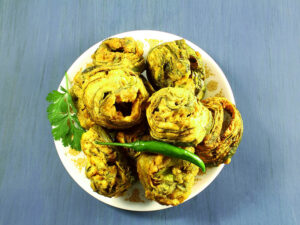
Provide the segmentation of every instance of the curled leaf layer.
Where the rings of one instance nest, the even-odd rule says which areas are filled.
[[[205,91],[204,77],[205,73],[204,65],[200,54],[196,52],[189,46],[188,46],[184,40],[178,40],[176,41],[168,42],[157,46],[150,51],[147,58],[147,75],[149,79],[152,83],[154,87],[158,89],[166,87],[181,87],[191,91],[199,98],[197,99],[202,99],[204,95]]]
[[[217,166],[220,164],[228,162],[235,153],[240,142],[242,137],[243,131],[243,123],[241,115],[237,109],[230,101],[225,98],[221,97],[213,97],[203,100],[202,103],[212,112],[213,118],[213,124],[212,128],[208,134],[200,144],[196,148],[196,154],[203,160],[206,165]]]
[[[103,129],[99,126],[94,126],[82,135],[81,142],[82,149],[88,160],[86,167],[86,175],[90,180],[92,189],[100,194],[108,197],[119,196],[130,187],[134,179],[132,173],[125,157],[122,152],[117,149],[106,146],[97,145],[94,143],[96,140],[100,141],[109,142],[111,141],[109,137]]]
[[[175,88],[170,87],[161,89],[153,94],[148,101],[146,112],[147,119],[150,127],[150,134],[155,139],[167,142],[191,144],[195,145],[201,142],[210,128],[212,119],[210,111],[205,107],[202,104],[192,93],[182,88]]]
[[[110,71],[107,71],[105,76],[101,75],[96,75],[86,81],[82,88],[82,99],[93,121],[97,124],[110,129],[122,129],[131,127],[139,123],[143,119],[142,112],[145,107],[145,103],[149,96],[149,95],[142,81],[138,76],[134,76],[122,70],[114,70]]]
[[[195,177],[200,169],[197,166],[187,161],[174,158],[170,158],[166,156],[153,154],[148,154],[144,153],[140,155],[137,161],[137,169],[139,178],[145,190],[145,195],[148,199],[157,201],[161,204],[166,205],[177,205],[183,202],[190,195],[193,184],[194,186]],[[187,150],[193,151],[193,147],[186,147]]]
[[[95,123],[92,119],[90,114],[87,109],[84,103],[82,98],[83,92],[83,87],[84,83],[88,81],[93,79],[107,76],[108,72],[108,71],[104,70],[100,67],[99,66],[91,65],[82,71],[78,72],[75,76],[73,80],[73,85],[70,91],[77,110],[77,116],[81,126],[86,129],[88,129],[94,125]]]
[[[101,44],[94,54],[92,55],[93,63],[104,68],[108,70],[115,69],[131,70],[138,74],[144,71],[145,67],[145,62],[143,56],[143,48],[142,44],[129,37],[123,38],[111,38],[104,41]]]

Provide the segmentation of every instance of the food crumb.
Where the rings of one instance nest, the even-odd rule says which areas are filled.
[[[211,76],[215,76],[214,72],[213,74],[210,68],[207,64],[204,65],[205,69],[205,79],[206,79]]]
[[[230,164],[231,160],[231,158],[229,158],[223,163],[226,164]]]
[[[224,97],[223,89],[222,89],[214,96],[217,97]]]
[[[133,189],[133,190],[131,194],[132,195],[125,199],[125,200],[133,202],[143,202],[145,201],[141,199],[139,194],[139,190],[137,188]]]
[[[213,81],[209,81],[206,86],[207,90],[212,92],[213,91],[217,90],[218,86],[218,82],[211,80]]]
[[[195,178],[195,183],[199,182],[201,179],[202,178],[196,177]]]
[[[72,160],[77,168],[78,168],[81,173],[82,167],[83,169],[86,165],[86,159],[84,158],[79,158],[75,159],[72,159]]]
[[[76,156],[80,154],[80,151],[75,150],[71,148],[69,148],[68,154],[73,155],[71,156]]]

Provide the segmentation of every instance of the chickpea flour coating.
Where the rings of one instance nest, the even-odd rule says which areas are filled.
[[[120,150],[106,146],[100,146],[95,144],[94,141],[99,140],[106,142],[112,141],[106,133],[101,127],[96,125],[91,128],[87,132],[82,135],[81,142],[82,149],[84,152],[88,160],[86,167],[86,175],[90,180],[92,189],[100,194],[108,197],[119,196],[130,187],[134,179],[132,175],[131,169],[124,155]]]
[[[211,112],[205,107],[202,104],[193,94],[185,89],[180,88],[169,87],[161,89],[153,94],[148,101],[148,105],[146,110],[146,114],[150,129],[151,136],[155,139],[167,142],[188,144],[195,145],[201,142],[210,128],[212,120]]]
[[[235,106],[229,101],[225,98],[219,97],[214,97],[203,100],[202,103],[212,112],[213,118],[213,124],[212,128],[203,141],[196,148],[196,154],[203,160],[206,165],[215,166],[224,163],[229,163],[231,158],[235,153],[240,142],[243,134],[243,123],[241,115]]]
[[[145,108],[145,104],[149,96],[145,86],[141,78],[127,71],[119,70],[102,71],[100,67],[91,66],[82,72],[77,74],[74,79],[74,84],[71,90],[71,92],[74,97],[78,112],[78,116],[81,126],[87,129],[94,124],[97,124],[110,129],[124,129],[136,125],[144,118],[142,113]]]
[[[122,129],[131,127],[141,122],[143,118],[142,113],[145,107],[145,103],[149,96],[149,95],[141,79],[137,76],[133,76],[122,70],[112,70],[107,73],[107,76],[101,77],[96,77],[85,82],[82,89],[82,99],[93,121],[97,124],[110,129]]]
[[[155,88],[158,89],[166,87],[181,87],[193,92],[193,94],[199,99],[203,99],[205,92],[205,86],[204,82],[205,72],[204,64],[201,57],[200,53],[196,52],[189,46],[188,46],[184,40],[175,41],[164,43],[153,48],[149,53],[147,57],[147,74],[148,78]]]
[[[145,195],[148,199],[157,201],[161,204],[166,205],[177,205],[183,202],[190,195],[192,187],[194,184],[195,178],[199,170],[197,166],[187,161],[179,159],[167,157],[159,154],[155,154],[143,153],[138,157],[137,164],[137,169],[139,178],[145,190]],[[186,150],[194,151],[194,147],[186,147]]]
[[[111,38],[103,41],[92,57],[94,64],[106,69],[116,69],[131,70],[138,74],[144,71],[145,67],[145,61],[143,57],[143,45],[130,37],[126,37],[124,38]]]

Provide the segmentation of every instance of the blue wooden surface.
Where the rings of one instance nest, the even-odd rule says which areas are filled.
[[[300,116],[300,1],[233,1],[93,1],[29,0],[25,1],[13,0],[0,0],[0,102],[0,225],[21,224],[36,225],[71,224],[121,224],[215,224],[245,225],[260,224],[300,224],[300,183],[299,174],[300,140],[299,136]],[[231,85],[244,120],[244,136],[238,151],[232,162],[208,188],[196,197],[180,206],[162,211],[146,213],[129,212],[110,207],[94,199],[82,190],[71,178],[64,169],[55,150],[48,121],[45,113],[47,105],[45,98],[49,91],[57,88],[64,72],[79,55],[91,45],[113,34],[137,29],[150,29],[166,31],[182,36],[206,50],[219,64],[224,71]]]

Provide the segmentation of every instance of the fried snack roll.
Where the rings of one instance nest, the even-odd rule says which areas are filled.
[[[77,116],[81,126],[85,129],[87,130],[92,127],[95,123],[91,118],[91,117],[84,104],[81,98],[80,98],[76,101],[75,102],[75,106],[77,109]]]
[[[118,131],[115,138],[116,138],[117,142],[124,143],[130,143],[139,140],[147,141],[152,139],[149,133],[148,126],[146,123],[142,122],[142,123],[135,126],[126,130]],[[142,152],[138,152],[132,149],[123,147],[122,149],[124,150],[129,157],[135,160],[137,159],[137,158],[141,153]]]
[[[100,194],[108,197],[119,196],[130,187],[134,179],[127,161],[122,152],[114,148],[107,146],[95,145],[94,142],[95,140],[99,140],[107,142],[111,141],[109,136],[106,133],[101,127],[96,125],[91,128],[86,132],[82,135],[81,142],[82,149],[88,160],[86,167],[86,175],[90,180],[92,189]]]
[[[193,94],[185,89],[168,87],[169,88],[163,88],[156,92],[149,98],[146,113],[147,118],[150,128],[150,134],[155,139],[167,142],[176,143],[192,144],[195,145],[201,142],[210,128],[212,120],[211,112],[205,107],[202,104]]]
[[[109,70],[114,69],[129,69],[133,71],[137,74],[139,74],[144,71],[145,67],[145,61],[143,57],[143,48],[142,43],[137,42],[133,38],[129,37],[123,38],[111,38],[104,41],[102,43],[93,55],[92,54],[93,63]]]
[[[75,76],[73,80],[74,84],[72,88],[75,86],[77,86],[74,91],[76,92],[76,88],[78,88],[82,89],[83,85],[87,79],[88,80],[92,78],[92,77],[99,76],[103,76],[107,75],[108,70],[105,69],[99,66],[94,65],[90,65],[82,71],[78,72]],[[80,96],[80,93],[77,93],[77,96]]]
[[[206,165],[211,166],[217,166],[223,163],[229,163],[232,157],[235,153],[240,142],[243,134],[243,123],[241,115],[237,109],[230,101],[225,98],[221,97],[213,97],[203,100],[202,103],[212,112],[213,118],[213,125],[211,130],[201,143],[196,147],[196,154],[203,160]]]
[[[167,87],[180,87],[185,88],[191,91],[196,95],[198,99],[202,99],[205,93],[204,75],[205,73],[204,65],[200,54],[196,52],[183,40],[180,40],[164,43],[153,48],[149,53],[147,57],[147,75],[150,81],[156,89]]]
[[[82,71],[78,72],[75,76],[73,80],[73,85],[71,89],[70,88],[70,93],[72,97],[78,112],[77,111],[77,116],[81,126],[86,129],[88,129],[94,125],[95,123],[92,119],[86,107],[83,102],[82,97],[83,92],[82,89],[83,85],[87,80],[102,77],[104,77],[109,73],[101,68],[102,67],[91,65],[93,66],[88,66],[87,68]]]
[[[107,71],[104,76],[101,73],[92,77],[84,82],[82,89],[82,96],[83,102],[93,121],[97,124],[110,129],[123,129],[131,127],[139,123],[143,118],[142,113],[145,107],[145,103],[148,99],[149,95],[142,81],[138,76],[132,75],[122,70],[113,70],[111,71]]]
[[[157,201],[161,204],[166,205],[171,205],[175,206],[183,202],[190,195],[193,184],[194,186],[195,177],[200,169],[197,166],[187,161],[179,159],[172,158],[162,155],[142,153],[138,158],[137,163],[137,169],[139,178],[145,190],[145,195],[148,199]],[[186,150],[190,150],[193,151],[193,147],[186,147]]]

